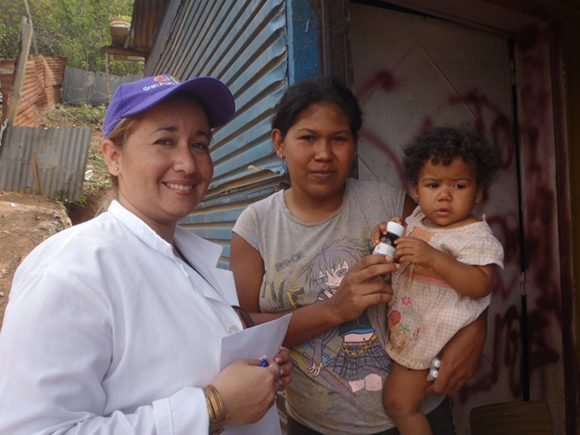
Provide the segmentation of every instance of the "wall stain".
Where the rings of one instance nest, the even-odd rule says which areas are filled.
[[[534,34],[526,37],[527,43],[521,46],[523,71],[519,80],[520,138],[519,148],[522,152],[524,202],[524,247],[520,241],[520,221],[517,208],[494,205],[493,199],[486,205],[487,219],[504,246],[506,266],[512,266],[497,277],[492,298],[493,309],[488,319],[488,339],[492,341],[491,354],[485,353],[478,372],[459,393],[459,399],[464,403],[471,397],[493,389],[499,382],[506,383],[513,398],[520,398],[522,393],[522,326],[520,292],[523,284],[528,298],[529,368],[532,373],[560,360],[559,346],[555,346],[551,337],[557,332],[560,292],[558,285],[558,255],[555,229],[555,188],[550,171],[545,168],[553,158],[548,151],[552,148],[545,142],[550,135],[548,120],[550,103],[549,79],[546,75],[546,65],[537,45],[543,41]],[[514,124],[500,106],[475,88],[460,95],[450,95],[444,104],[467,106],[473,117],[473,126],[490,139],[496,148],[500,162],[500,173],[505,175],[503,181],[517,183],[517,166]],[[382,69],[364,82],[357,92],[360,101],[364,101],[374,92],[390,93],[403,86],[404,80],[390,71]],[[408,191],[409,187],[404,179],[398,150],[381,139],[380,135],[364,128],[360,134],[369,144],[388,156],[396,170],[403,186]],[[425,116],[414,137],[435,125],[431,117]],[[523,252],[527,261],[519,260]],[[517,192],[517,185],[508,188]]]

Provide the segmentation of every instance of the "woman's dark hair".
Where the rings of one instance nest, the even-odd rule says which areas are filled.
[[[494,178],[498,168],[498,163],[494,148],[484,138],[473,131],[464,128],[440,127],[429,131],[420,136],[413,142],[404,148],[403,168],[409,181],[413,184],[417,185],[421,169],[425,163],[429,161],[433,164],[449,165],[455,157],[459,157],[472,166],[474,170],[478,186],[485,188],[489,187]]]
[[[349,120],[350,125],[353,136],[357,138],[358,132],[362,125],[362,113],[357,99],[346,85],[340,80],[336,78],[317,78],[300,82],[288,88],[276,107],[276,112],[272,122],[272,128],[280,130],[284,137],[302,112],[313,104],[328,103],[333,103],[341,109]]]

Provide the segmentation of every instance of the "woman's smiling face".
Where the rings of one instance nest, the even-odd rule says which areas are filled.
[[[181,95],[172,97],[139,116],[131,134],[121,148],[104,140],[102,148],[111,173],[118,177],[119,202],[142,219],[164,238],[172,237],[176,223],[190,213],[199,203],[206,193],[213,174],[213,164],[209,150],[211,135],[207,115],[202,106],[190,97]]]

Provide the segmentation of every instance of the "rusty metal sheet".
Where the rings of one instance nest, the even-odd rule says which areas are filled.
[[[170,0],[136,0],[134,4],[133,14],[131,23],[130,38],[130,48],[147,51],[151,49],[156,28],[164,9],[164,5]]]
[[[56,198],[77,201],[81,198],[84,175],[90,143],[91,129],[85,128],[36,128],[13,126],[6,129],[0,148],[0,190],[38,194],[51,198]]]
[[[19,102],[15,125],[35,127],[39,125],[43,113],[55,107],[60,100],[60,88],[64,80],[64,69],[67,59],[63,57],[32,56],[27,62],[22,92]],[[15,59],[0,60],[0,85],[3,101],[8,102],[13,82]],[[3,120],[8,110],[7,104],[3,104]]]

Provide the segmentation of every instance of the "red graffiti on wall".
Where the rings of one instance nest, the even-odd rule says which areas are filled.
[[[507,209],[498,204],[495,212],[486,218],[505,247],[505,265],[512,265],[511,272],[500,274],[493,291],[494,316],[488,319],[492,353],[484,355],[486,362],[458,397],[465,402],[473,395],[490,390],[499,382],[507,382],[513,398],[520,398],[522,390],[522,351],[522,320],[526,320],[529,328],[529,368],[531,372],[561,359],[557,346],[551,341],[554,325],[558,325],[559,295],[557,275],[557,253],[554,228],[555,193],[550,173],[546,169],[546,162],[550,161],[549,148],[541,142],[546,136],[547,101],[545,88],[548,82],[541,72],[546,67],[537,58],[525,62],[530,71],[529,80],[523,82],[520,97],[521,106],[520,147],[526,147],[520,155],[523,161],[524,177],[519,176],[514,124],[502,108],[476,89],[450,96],[444,105],[466,105],[473,116],[473,126],[481,133],[486,135],[496,147],[505,181],[513,183],[512,189],[517,193],[519,183],[523,184],[524,196],[523,216],[525,231],[521,231],[519,212],[522,204]],[[372,92],[383,92],[388,95],[404,83],[390,71],[382,70],[361,85],[357,93],[363,104]],[[402,181],[404,188],[408,190],[402,171],[398,148],[386,142],[375,132],[364,129],[361,133],[361,138],[388,156]],[[433,121],[429,115],[422,119],[420,128],[410,136],[415,136],[432,127]],[[528,300],[527,318],[522,318],[520,295],[523,288]],[[494,210],[492,198],[488,209]]]

